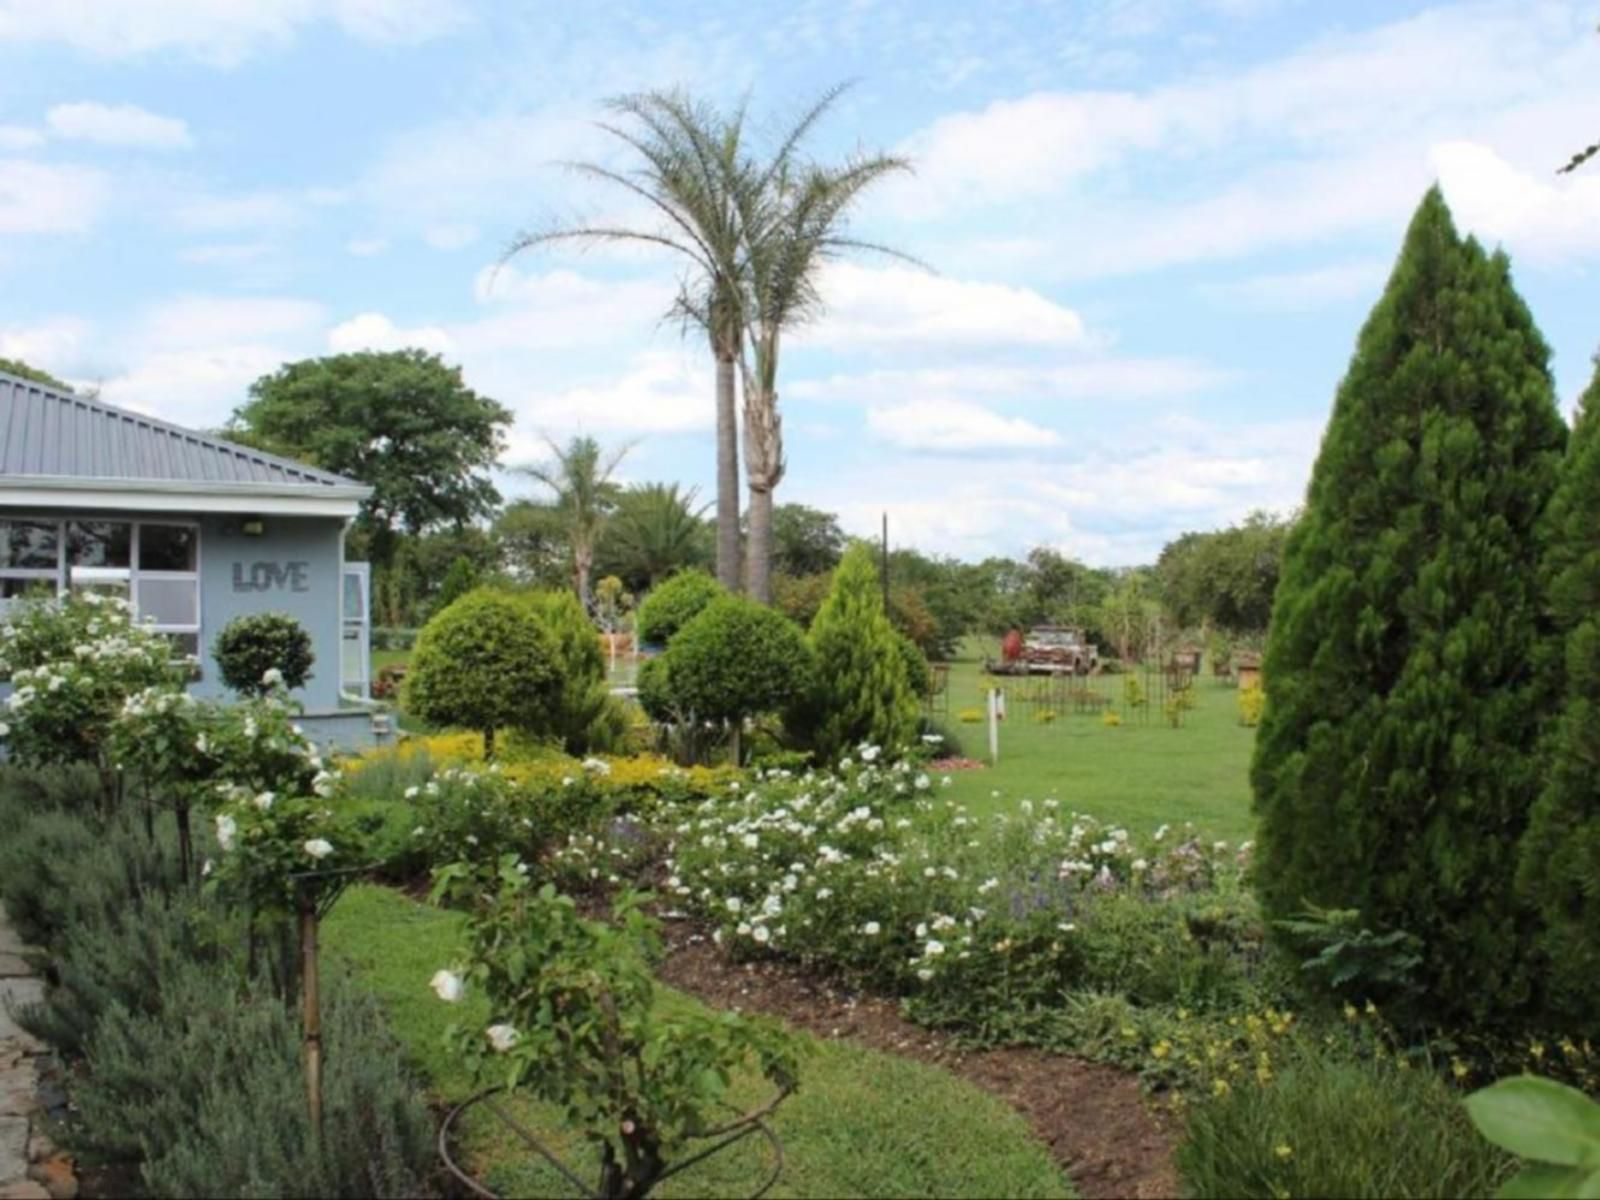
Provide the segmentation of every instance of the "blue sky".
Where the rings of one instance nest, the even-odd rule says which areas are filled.
[[[970,558],[1047,544],[1105,566],[1149,560],[1171,535],[1298,503],[1335,387],[1417,199],[1437,178],[1463,226],[1512,253],[1517,279],[1551,345],[1562,407],[1571,408],[1600,340],[1600,167],[1558,179],[1552,169],[1600,131],[1600,10],[1589,0],[1441,4],[1294,0],[1107,0],[971,4],[937,2],[496,4],[456,0],[0,0],[0,351],[100,388],[107,399],[189,424],[220,424],[256,377],[286,360],[338,350],[420,344],[462,364],[470,383],[516,411],[509,461],[541,458],[543,435],[635,440],[627,477],[680,479],[711,493],[710,366],[697,341],[660,322],[677,280],[672,262],[641,251],[531,254],[489,271],[517,229],[557,219],[639,215],[554,164],[615,154],[593,122],[610,94],[679,84],[720,103],[750,93],[755,114],[773,123],[842,78],[858,81],[814,141],[820,155],[878,146],[911,155],[916,177],[884,187],[861,209],[855,229],[926,260],[936,275],[868,259],[829,268],[826,317],[792,341],[780,382],[790,468],[779,498],[831,508],[862,533],[887,509],[895,541]]]

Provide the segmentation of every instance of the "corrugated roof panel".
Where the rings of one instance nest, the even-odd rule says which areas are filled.
[[[302,464],[214,438],[85,397],[64,393],[0,372],[0,473],[74,478],[187,481],[197,483],[274,483],[309,486],[360,486],[355,481]]]

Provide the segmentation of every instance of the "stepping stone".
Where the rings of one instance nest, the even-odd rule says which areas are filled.
[[[13,953],[0,949],[0,978],[30,977],[36,974],[20,954]]]
[[[21,1064],[0,1071],[0,1117],[28,1116],[37,1107],[36,1076],[30,1061],[25,1060]]]
[[[27,1117],[0,1117],[0,1184],[9,1184],[26,1180],[29,1163],[27,1151],[29,1124]]]

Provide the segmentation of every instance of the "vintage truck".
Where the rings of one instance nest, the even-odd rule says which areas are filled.
[[[989,661],[986,665],[990,673],[1006,675],[1049,674],[1090,675],[1099,668],[1098,651],[1078,627],[1041,625],[1031,628],[1025,636],[1014,630],[1003,641],[1001,662]]]

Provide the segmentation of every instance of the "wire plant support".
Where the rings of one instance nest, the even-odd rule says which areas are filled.
[[[500,1200],[499,1194],[486,1187],[457,1164],[450,1153],[451,1135],[457,1121],[472,1108],[482,1105],[571,1184],[577,1194],[587,1200],[642,1200],[660,1183],[758,1133],[772,1149],[772,1166],[758,1188],[750,1194],[751,1200],[758,1200],[767,1194],[781,1176],[784,1164],[783,1142],[766,1120],[793,1090],[785,1087],[765,1104],[694,1138],[710,1145],[669,1166],[647,1181],[637,1182],[629,1179],[612,1164],[602,1167],[600,1184],[592,1187],[567,1166],[496,1098],[508,1089],[501,1085],[481,1090],[451,1109],[441,1124],[438,1137],[438,1151],[447,1171],[473,1195],[490,1200]]]

